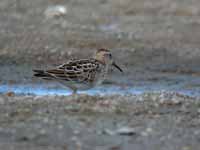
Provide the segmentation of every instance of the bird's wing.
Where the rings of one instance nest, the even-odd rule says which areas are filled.
[[[64,64],[59,66],[55,69],[47,70],[46,72],[53,77],[58,79],[61,80],[69,81],[82,82],[91,82],[94,80],[96,71],[99,69],[99,65],[95,60],[91,59],[83,59],[79,60],[71,60],[68,62]]]

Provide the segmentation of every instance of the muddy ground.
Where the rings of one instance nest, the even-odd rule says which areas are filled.
[[[42,81],[32,78],[32,68],[49,68],[60,64],[71,58],[80,58],[91,57],[95,50],[102,47],[111,49],[117,62],[124,70],[124,74],[114,71],[109,78],[113,83],[122,87],[142,85],[147,82],[156,85],[164,82],[168,86],[184,83],[184,87],[191,90],[199,91],[200,61],[200,4],[199,0],[125,0],[101,0],[97,1],[89,0],[44,0],[0,0],[0,85],[5,84],[11,85],[24,84],[41,84]],[[99,150],[125,150],[136,149],[140,150],[147,149],[153,150],[157,149],[168,150],[198,150],[200,146],[200,100],[198,95],[161,91],[154,91],[137,95],[118,95],[90,96],[86,94],[71,96],[52,95],[48,96],[29,95],[25,94],[17,95],[11,91],[7,91],[0,94],[0,149],[8,150],[13,149],[59,149],[66,150],[70,149]],[[66,10],[61,14],[52,10],[57,5],[63,6]]]
[[[199,99],[185,96],[174,93],[163,93],[151,93],[138,96],[90,96],[85,95],[71,96],[12,96],[1,96],[0,115],[0,121],[1,125],[0,136],[1,142],[0,149],[49,149],[66,150],[70,149],[99,150],[113,150],[148,149],[153,150],[157,149],[172,150],[176,149],[187,150],[199,149],[200,134],[199,123],[200,104]]]

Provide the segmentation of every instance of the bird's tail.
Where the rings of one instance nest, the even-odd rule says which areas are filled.
[[[46,71],[42,70],[33,70],[34,74],[35,77],[39,77],[45,79],[50,79],[51,77]]]

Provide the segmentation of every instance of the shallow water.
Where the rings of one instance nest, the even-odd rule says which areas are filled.
[[[152,92],[150,93],[163,91],[172,92],[176,92],[181,94],[195,97],[199,97],[200,95],[200,87],[188,88],[181,87],[180,84],[175,85],[157,84],[155,84],[148,83],[140,85],[132,86],[126,86],[108,85],[104,85],[93,88],[89,90],[83,91],[78,91],[78,93],[84,93],[90,95],[117,95],[115,94],[124,95],[135,95],[147,93]],[[11,84],[13,85],[8,84],[4,84],[0,85],[0,93],[14,92],[15,94],[20,95],[67,95],[71,95],[72,93],[71,89],[64,88],[61,86],[54,86],[56,85],[49,83],[51,84]]]
[[[0,85],[0,93],[4,93],[12,91],[13,92],[17,94],[25,94],[44,95],[71,95],[72,91],[69,89],[64,88],[60,87],[52,87],[51,84],[43,85],[45,84],[20,84],[16,85],[2,84],[4,85]],[[119,86],[98,86],[100,87],[96,87],[89,90],[83,91],[78,91],[78,93],[85,93],[91,95],[110,95],[119,94],[123,95],[128,94],[142,94],[145,90],[146,89],[139,88],[127,87],[123,88]]]

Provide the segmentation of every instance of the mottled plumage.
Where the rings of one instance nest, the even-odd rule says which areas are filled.
[[[105,78],[112,65],[116,67],[121,71],[122,71],[114,62],[112,58],[112,56],[109,50],[105,49],[98,49],[96,53],[94,57],[95,58],[87,59],[79,59],[71,60],[53,69],[45,70],[32,70],[35,72],[34,76],[37,77],[48,80],[53,80],[57,81],[73,90],[74,94],[77,90],[83,90],[91,88],[98,84],[100,84]]]

